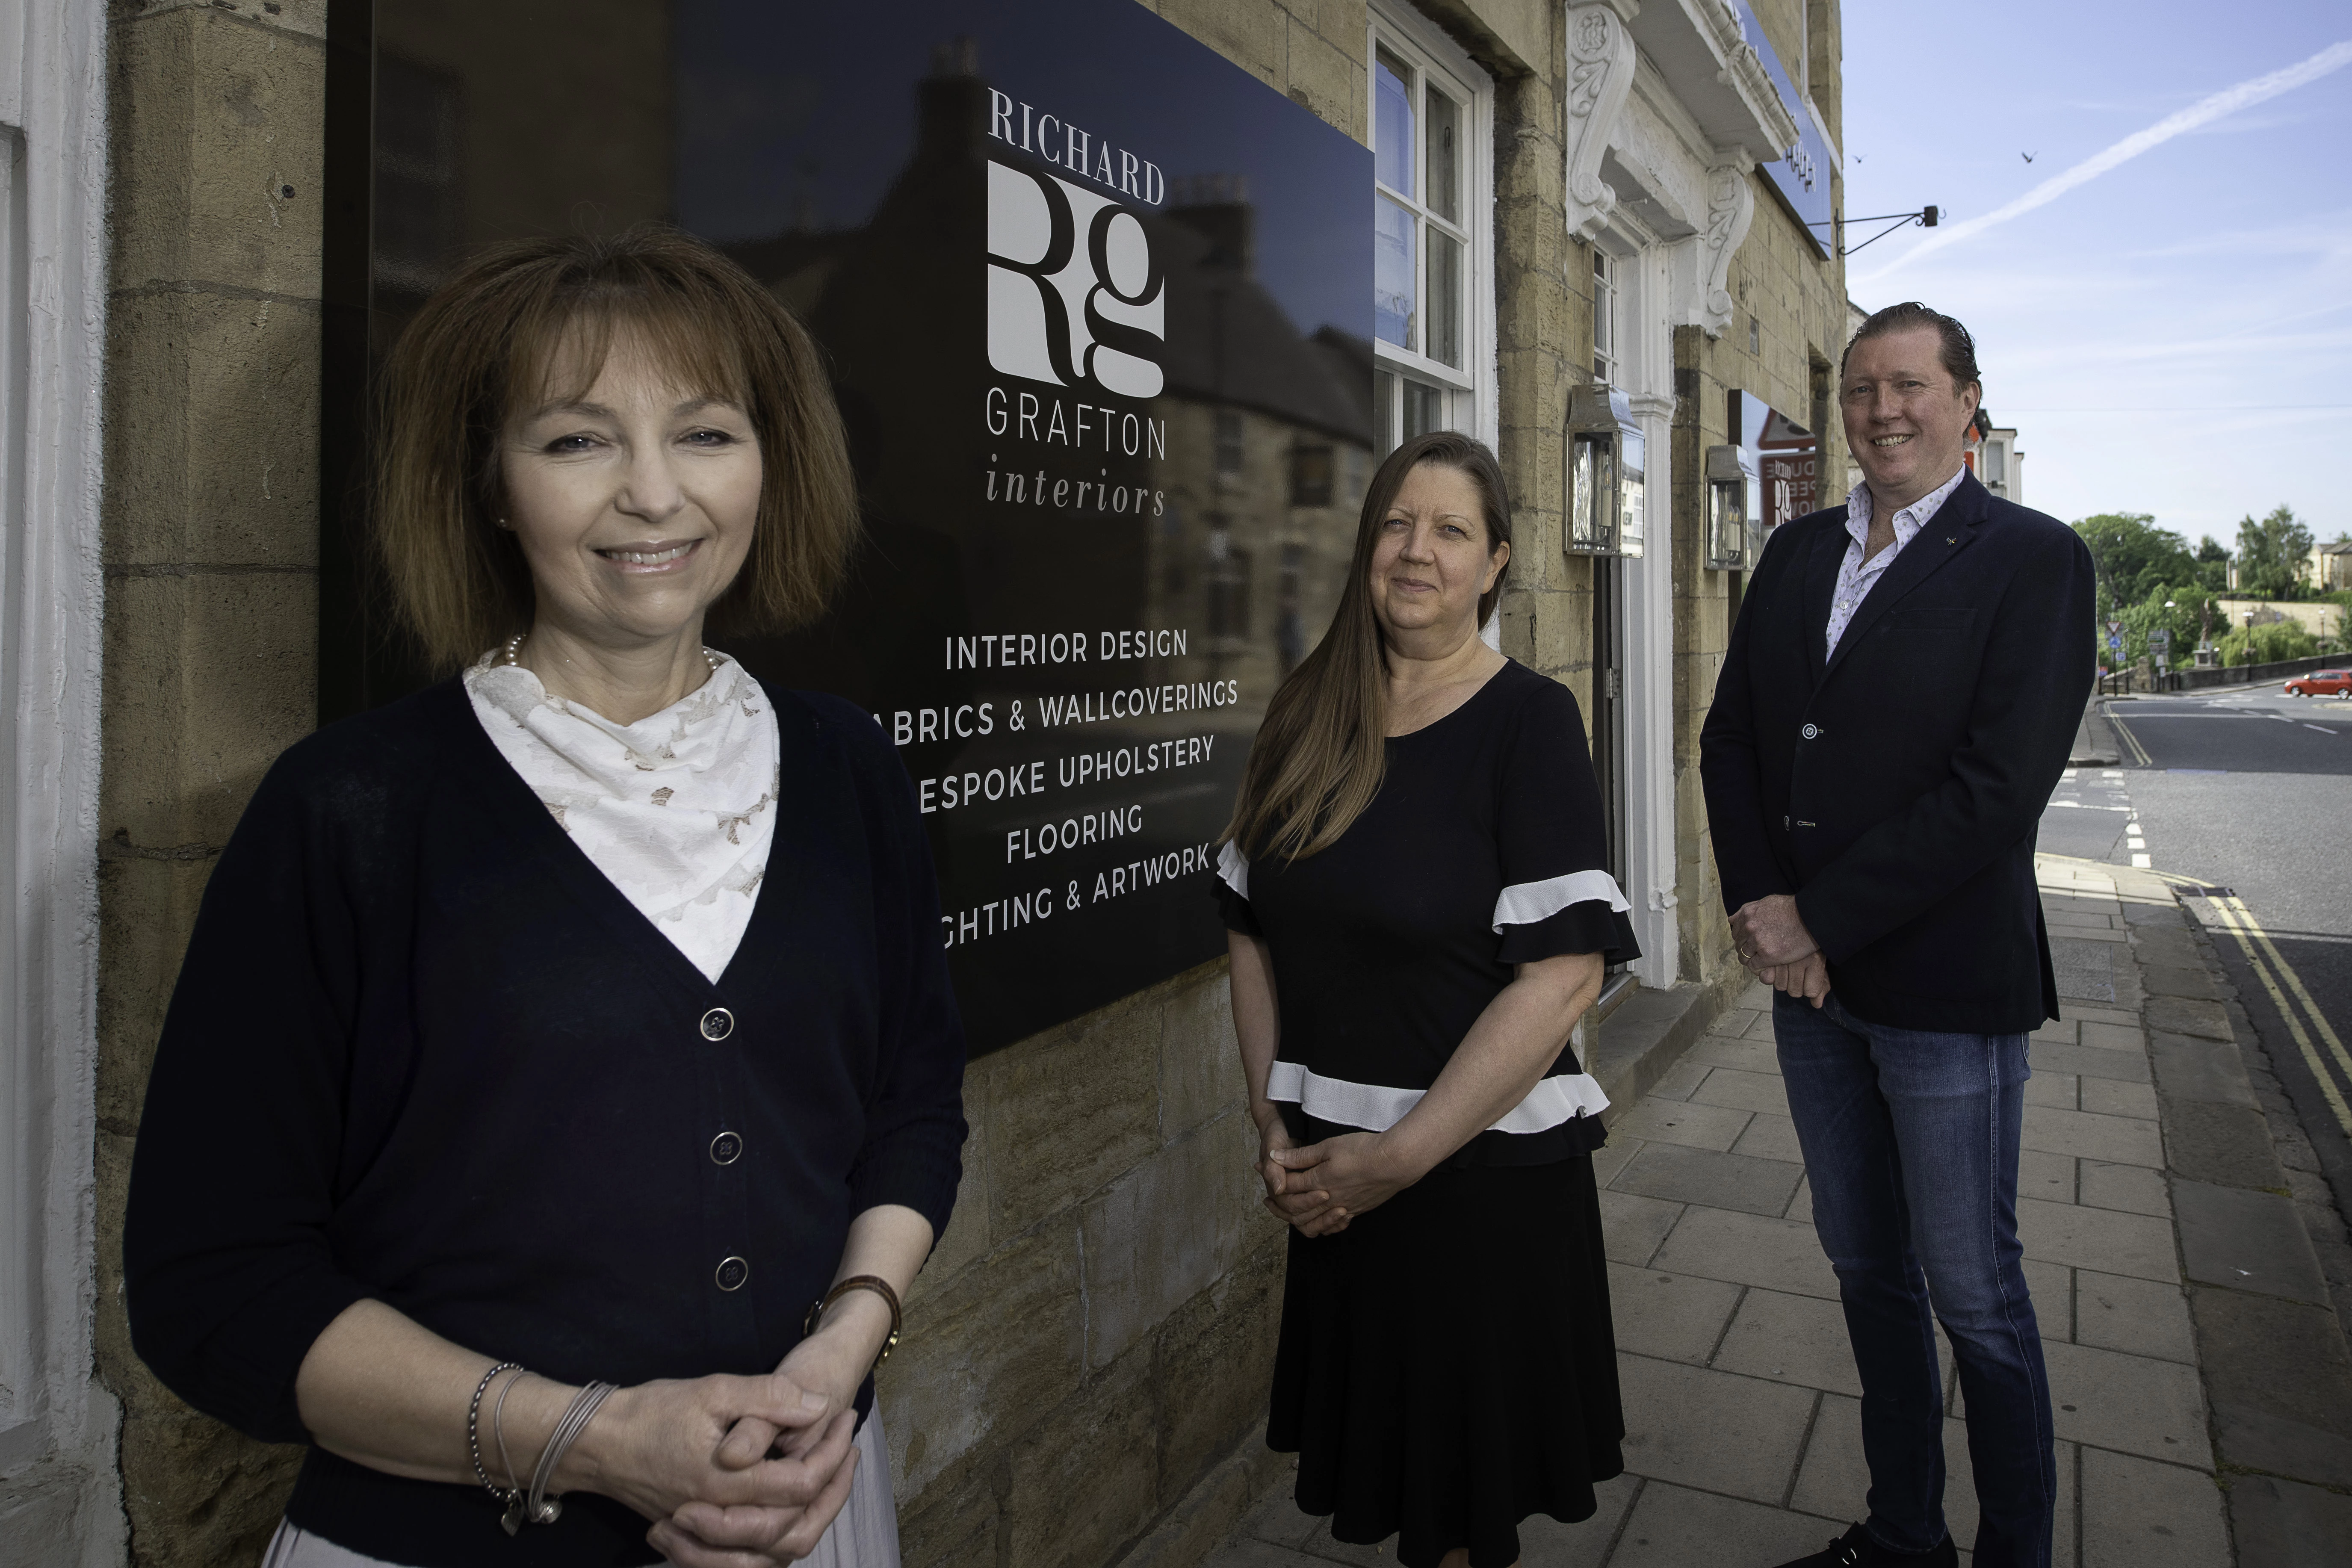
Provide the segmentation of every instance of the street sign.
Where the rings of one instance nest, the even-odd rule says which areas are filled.
[[[2151,629],[2147,636],[2147,643],[2151,649],[2168,648],[2170,637],[2169,630],[2163,628]]]
[[[2120,652],[2123,646],[2123,640],[2120,635],[2115,635],[2111,634],[2107,640],[2109,647],[2113,650]]]

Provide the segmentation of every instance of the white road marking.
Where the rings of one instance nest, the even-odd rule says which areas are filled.
[[[2334,730],[2306,722],[2301,726],[2322,733],[2334,734],[2339,732]]]

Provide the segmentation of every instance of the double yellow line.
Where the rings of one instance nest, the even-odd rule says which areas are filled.
[[[2111,706],[2102,703],[2102,711],[2123,746],[2127,765],[2144,768],[2152,765],[2152,756]]]
[[[2352,1056],[2290,964],[2281,955],[2266,931],[2235,894],[2207,895],[2207,900],[2241,948],[2252,971],[2266,990],[2345,1134],[2352,1138],[2352,1108],[2348,1108],[2344,1086],[2352,1085]],[[2342,1073],[2344,1085],[2338,1084],[2330,1066]],[[2314,1037],[2326,1047],[2324,1055]]]

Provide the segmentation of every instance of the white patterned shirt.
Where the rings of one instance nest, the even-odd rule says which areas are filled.
[[[1896,512],[1893,520],[1894,542],[1875,556],[1864,561],[1874,503],[1866,483],[1856,486],[1848,497],[1846,528],[1852,541],[1840,567],[1827,625],[1826,653],[1833,654],[1854,613],[1896,556],[1927,523],[1969,472],[1964,464],[1947,482],[1916,501]]]

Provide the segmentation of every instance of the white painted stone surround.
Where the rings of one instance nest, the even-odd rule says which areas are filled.
[[[106,153],[103,0],[0,0],[0,687],[6,689],[7,744],[0,766],[0,1563],[94,1568],[123,1562],[128,1543],[113,1464],[118,1409],[93,1377],[96,863],[100,662],[100,481]]]

